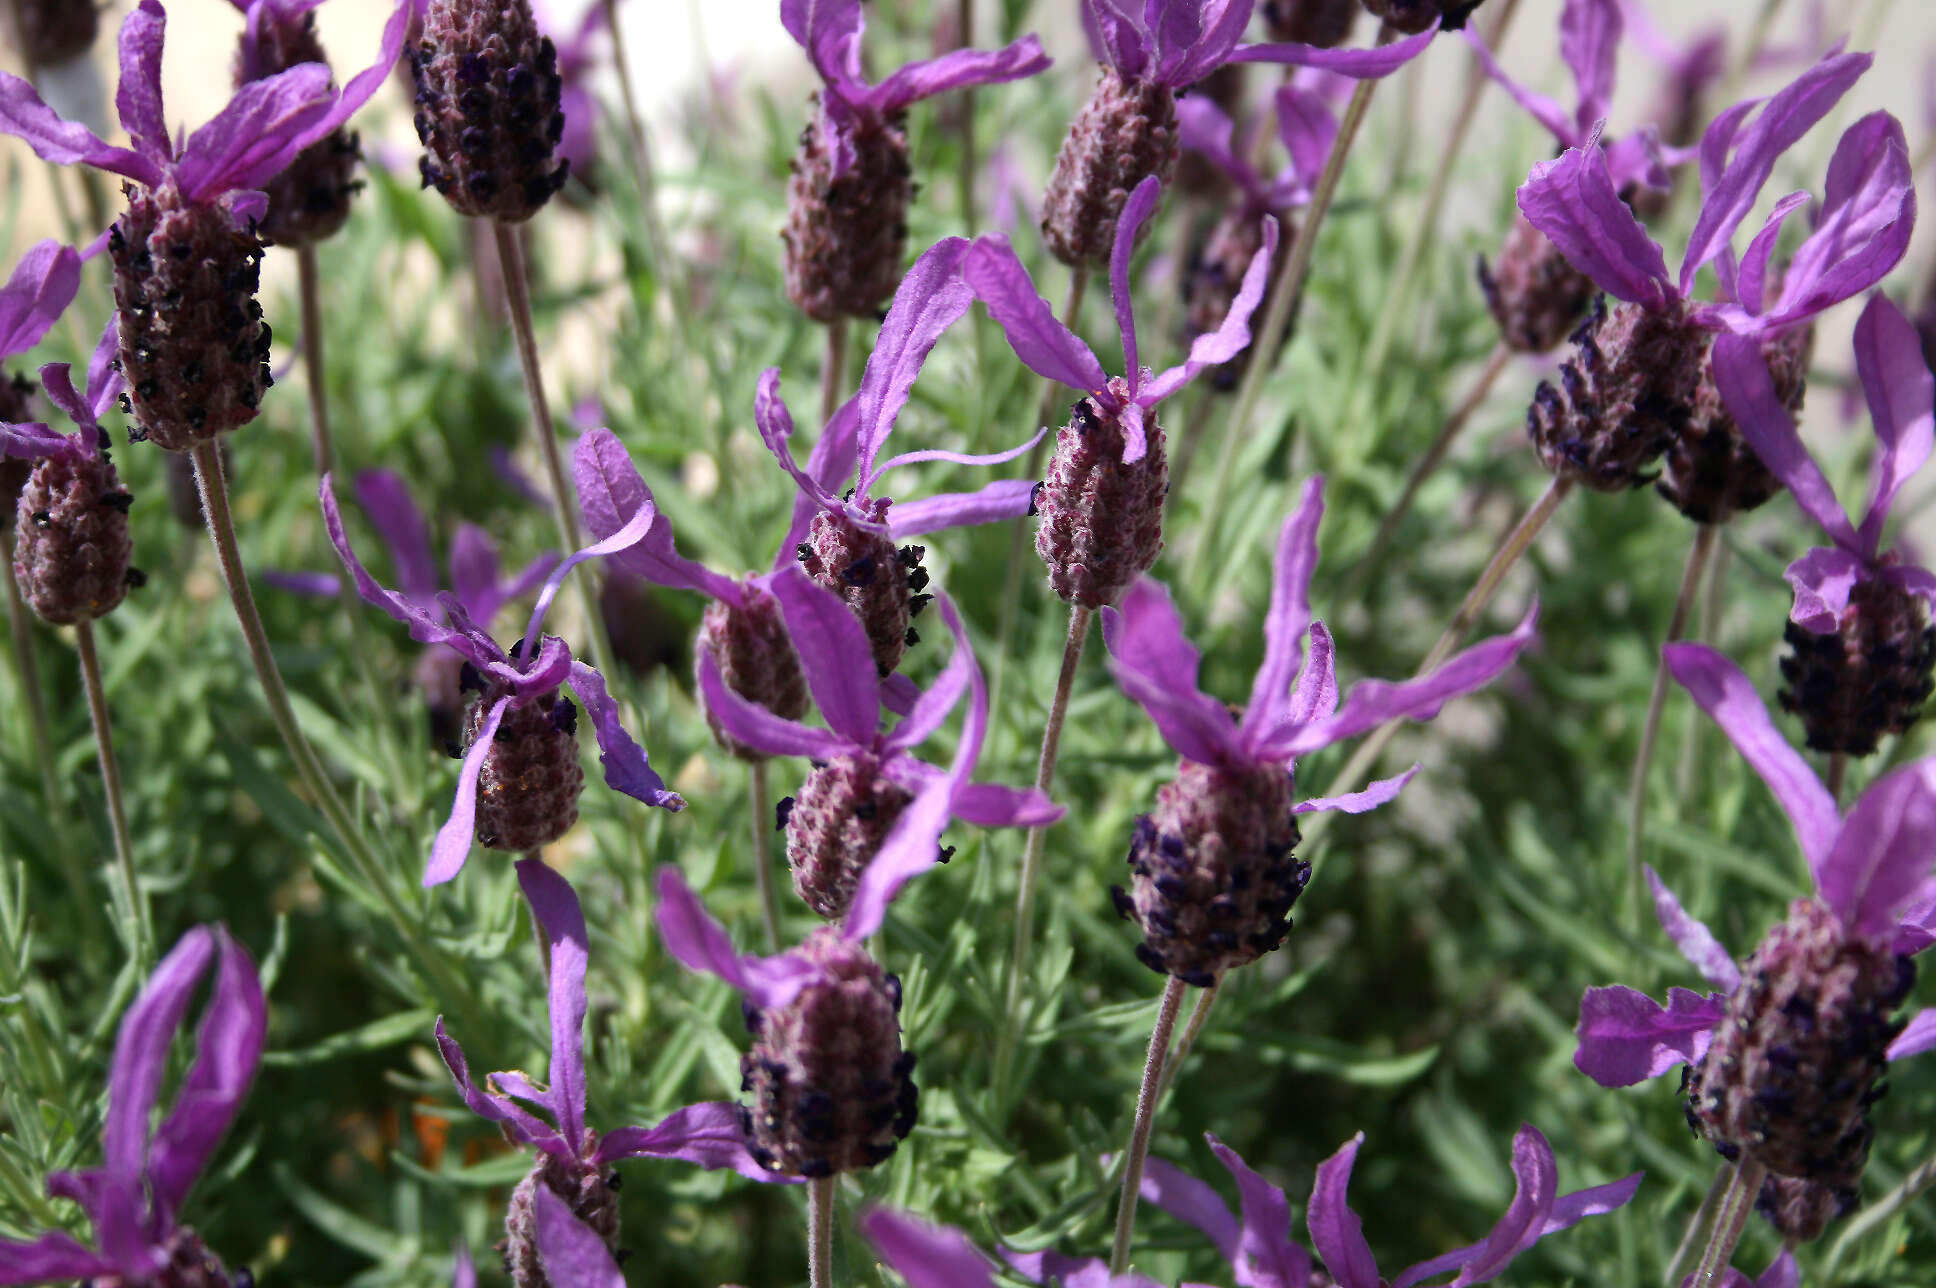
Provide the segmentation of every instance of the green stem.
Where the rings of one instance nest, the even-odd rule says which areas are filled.
[[[333,448],[329,419],[324,354],[324,333],[320,303],[320,276],[316,246],[312,243],[298,247],[300,305],[303,331],[302,342],[311,423],[313,456],[319,477],[334,470]]]
[[[1823,1270],[1822,1282],[1831,1284],[1841,1282],[1835,1274],[1844,1256],[1856,1243],[1874,1233],[1896,1217],[1910,1202],[1936,1182],[1936,1157],[1916,1166],[1902,1181],[1876,1202],[1864,1206],[1861,1211],[1852,1217],[1828,1252]]]
[[[849,323],[845,317],[837,317],[826,324],[826,341],[820,388],[820,423],[823,428],[829,424],[840,403],[840,396],[844,383]]]
[[[1023,1021],[1018,1018],[1032,944],[1032,928],[1041,863],[1046,846],[1047,825],[1029,828],[1020,872],[1014,940],[1004,986],[1006,1024],[999,1030],[995,1060],[995,1104],[1004,1105]],[[1087,607],[1072,606],[1058,679],[1043,732],[1034,786],[1045,795],[1050,790],[1072,689],[1093,614]]]
[[[657,208],[656,180],[648,136],[637,103],[630,63],[618,17],[616,0],[601,0],[613,51],[614,67],[618,78],[631,144],[631,162],[640,196],[647,241],[656,257],[662,275],[674,273],[679,265],[669,253]]]
[[[1701,524],[1690,549],[1661,651],[1659,652],[1640,742],[1630,780],[1627,859],[1627,890],[1637,933],[1644,931],[1648,902],[1644,896],[1645,823],[1647,806],[1647,779],[1658,738],[1670,681],[1664,646],[1683,638],[1705,566],[1720,530],[1717,524]]]
[[[769,952],[778,953],[780,946],[780,915],[778,899],[773,878],[769,841],[774,822],[767,777],[767,762],[763,759],[748,762],[749,780],[749,800],[753,846],[752,852],[758,894]]]
[[[84,619],[75,625],[75,636],[111,829],[120,885],[128,916],[132,917],[135,934],[131,954],[144,964],[150,960],[154,941],[150,913],[136,874],[119,765],[112,741],[111,722],[91,621]]]
[[[807,1183],[808,1223],[808,1251],[810,1288],[832,1288],[832,1245],[837,1175],[810,1179]]]
[[[1166,981],[1151,1036],[1125,1166],[1110,1263],[1111,1279],[1123,1275],[1128,1267],[1143,1173],[1153,1130],[1155,1111],[1165,1070],[1170,1042],[1185,985],[1172,975]]]
[[[1724,1168],[1717,1171],[1701,1203],[1686,1229],[1669,1263],[1665,1279],[1665,1288],[1679,1288],[1685,1278],[1685,1266],[1697,1246],[1704,1246],[1716,1207],[1732,1178],[1732,1171]]]
[[[1720,1204],[1708,1245],[1689,1283],[1689,1288],[1715,1288],[1722,1280],[1754,1207],[1765,1175],[1765,1167],[1749,1158],[1744,1158],[1732,1168],[1732,1178]]]

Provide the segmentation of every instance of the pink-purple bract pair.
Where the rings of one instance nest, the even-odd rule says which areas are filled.
[[[1813,1183],[1833,1201],[1823,1220],[1854,1202],[1873,1132],[1869,1115],[1885,1063],[1936,1046],[1936,1013],[1925,1012],[1908,1028],[1890,1017],[1915,979],[1911,957],[1936,941],[1936,884],[1929,878],[1936,855],[1936,759],[1894,770],[1873,783],[1846,814],[1802,758],[1779,734],[1745,674],[1707,646],[1682,643],[1664,649],[1669,669],[1769,787],[1794,827],[1816,888],[1815,896],[1793,902],[1788,920],[1772,930],[1742,967],[1650,871],[1661,926],[1718,992],[1705,995],[1674,987],[1665,1008],[1625,985],[1588,989],[1581,1002],[1575,1066],[1606,1087],[1628,1086],[1686,1063],[1688,1120],[1723,1156],[1755,1161],[1775,1176]]]
[[[255,965],[224,928],[202,926],[189,931],[161,961],[122,1018],[110,1071],[102,1166],[78,1172],[56,1172],[47,1179],[49,1194],[79,1203],[95,1227],[92,1248],[59,1231],[25,1243],[0,1240],[0,1284],[30,1284],[66,1280],[112,1282],[138,1288],[187,1283],[227,1288],[231,1276],[191,1229],[179,1223],[179,1211],[239,1109],[260,1061],[266,1029],[266,1007]],[[183,1026],[190,1002],[212,965],[215,979],[197,1036],[195,1057],[183,1077],[172,1109],[153,1123],[174,1036]]]
[[[644,537],[656,513],[644,505],[618,532],[566,557],[545,578],[521,641],[508,653],[470,615],[457,597],[445,591],[435,598],[445,620],[441,624],[417,601],[377,584],[356,558],[345,533],[329,476],[324,475],[318,489],[329,536],[362,598],[406,625],[418,643],[449,646],[469,661],[481,692],[467,720],[467,743],[451,815],[437,834],[423,879],[426,886],[449,881],[463,868],[475,837],[494,848],[523,853],[553,841],[575,822],[577,792],[583,781],[577,768],[575,707],[558,693],[563,684],[572,687],[592,721],[607,785],[647,804],[679,811],[685,802],[666,788],[641,749],[622,726],[618,707],[597,670],[575,659],[563,639],[542,634],[543,619],[566,575],[582,561],[619,551]]]
[[[0,361],[17,357],[36,346],[73,301],[80,285],[81,257],[71,248],[49,239],[32,247],[14,268],[5,286],[0,288]],[[30,459],[0,449],[0,534],[11,529],[14,504],[31,468]],[[31,420],[33,383],[17,373],[10,376],[0,369],[0,422],[15,423]]]
[[[756,1181],[777,1179],[753,1160],[731,1103],[709,1101],[677,1110],[652,1127],[624,1126],[601,1134],[587,1127],[583,1032],[587,1009],[588,934],[578,896],[568,881],[539,861],[527,859],[516,863],[517,878],[546,941],[551,1045],[548,1086],[541,1088],[516,1070],[489,1074],[482,1087],[472,1080],[461,1045],[447,1034],[440,1016],[435,1031],[440,1053],[467,1105],[519,1143],[535,1147],[539,1156],[533,1169],[513,1192],[506,1218],[505,1262],[518,1288],[576,1288],[600,1280],[579,1275],[611,1264],[619,1233],[619,1202],[611,1168],[628,1158],[676,1159],[710,1169],[730,1168]]]
[[[1881,551],[1882,534],[1893,501],[1936,446],[1936,384],[1924,361],[1917,331],[1886,297],[1876,294],[1856,323],[1854,342],[1856,369],[1869,406],[1878,449],[1873,462],[1870,500],[1859,527],[1851,524],[1825,477],[1806,449],[1752,338],[1725,334],[1715,344],[1712,359],[1715,382],[1747,441],[1834,544],[1809,550],[1785,570],[1795,596],[1786,636],[1793,653],[1783,660],[1782,706],[1801,717],[1811,749],[1860,755],[1873,753],[1882,735],[1903,732],[1918,718],[1932,688],[1936,638],[1929,625],[1929,605],[1936,600],[1936,574],[1904,560],[1901,550]]]
[[[1402,682],[1362,681],[1340,702],[1331,635],[1312,613],[1308,587],[1318,559],[1317,533],[1323,512],[1323,479],[1313,478],[1279,536],[1270,608],[1265,619],[1265,654],[1241,717],[1197,687],[1201,655],[1184,635],[1181,619],[1164,586],[1146,576],[1132,587],[1119,608],[1104,609],[1103,631],[1116,681],[1149,715],[1182,762],[1176,778],[1159,790],[1156,810],[1138,819],[1128,858],[1134,889],[1113,891],[1119,913],[1136,921],[1145,937],[1136,954],[1149,968],[1207,988],[1224,971],[1277,948],[1290,927],[1287,914],[1307,882],[1310,868],[1292,852],[1300,837],[1294,815],[1327,810],[1361,813],[1393,799],[1418,768],[1350,794],[1295,801],[1294,759],[1398,719],[1429,719],[1447,701],[1491,682],[1534,640],[1535,604],[1514,631],[1470,647],[1427,674]]]

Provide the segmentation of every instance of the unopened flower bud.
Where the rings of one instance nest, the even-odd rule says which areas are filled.
[[[1874,753],[1882,735],[1904,733],[1917,721],[1936,684],[1936,633],[1922,597],[1892,582],[1873,578],[1857,582],[1851,589],[1836,632],[1817,634],[1790,620],[1784,634],[1791,651],[1780,662],[1784,686],[1778,696],[1784,710],[1801,718],[1809,749],[1862,756]]]
[[[620,1224],[619,1196],[603,1172],[589,1161],[564,1162],[540,1149],[534,1167],[515,1187],[506,1211],[506,1238],[498,1247],[507,1274],[516,1288],[573,1288],[568,1284],[555,1284],[545,1275],[537,1241],[536,1191],[541,1184],[562,1199],[576,1219],[601,1237],[609,1250],[616,1250]],[[587,1156],[597,1135],[587,1129]]]
[[[772,1172],[814,1178],[873,1167],[891,1156],[916,1122],[918,1093],[912,1078],[914,1056],[901,1050],[898,979],[885,974],[861,944],[844,939],[835,927],[822,927],[797,951],[818,967],[818,977],[784,1007],[747,1011],[747,1021],[757,1038],[741,1062],[742,1088],[751,1097],[741,1121],[753,1157]]]
[[[878,761],[870,755],[841,756],[811,770],[788,811],[786,821],[787,855],[797,893],[818,915],[832,922],[844,918],[863,872],[912,798],[911,793],[880,775]]]
[[[766,590],[750,586],[741,605],[713,601],[706,609],[696,643],[695,660],[711,656],[727,689],[786,720],[798,720],[808,712],[809,698],[798,655],[780,612],[778,600]],[[717,742],[733,756],[748,761],[766,760],[768,755],[731,737],[709,707],[705,716]]]
[[[132,546],[127,512],[132,497],[122,486],[107,454],[89,451],[46,456],[36,462],[16,503],[13,566],[23,597],[44,620],[59,626],[98,619],[119,605],[130,586],[143,579],[131,566]]]
[[[1522,216],[1515,217],[1496,265],[1479,258],[1476,271],[1489,309],[1500,329],[1502,341],[1516,352],[1542,354],[1558,345],[1576,328],[1599,290],[1592,280],[1573,266],[1550,240]]]
[[[1070,265],[1106,265],[1112,252],[1117,225],[1128,196],[1147,176],[1156,175],[1167,186],[1176,168],[1179,146],[1174,92],[1169,87],[1138,79],[1125,82],[1114,69],[1104,68],[1096,90],[1072,126],[1060,149],[1043,199],[1042,226],[1046,246],[1059,260]]]
[[[554,159],[554,150],[563,133],[562,83],[553,42],[540,34],[528,0],[495,0],[484,4],[465,0],[429,0],[420,41],[408,54],[417,88],[415,126],[429,154],[421,163],[424,185],[435,187],[460,214],[514,224],[529,219],[565,184],[568,164]]]
[[[1782,484],[1764,464],[1726,408],[1712,377],[1711,364],[1704,364],[1690,418],[1664,456],[1662,477],[1654,484],[1658,493],[1696,523],[1716,524],[1761,505],[1782,491]],[[1792,417],[1800,412],[1806,391],[1806,374],[1813,346],[1813,326],[1805,325],[1759,341],[1780,404]]]
[[[921,593],[929,578],[921,564],[926,548],[913,544],[896,549],[886,537],[861,529],[842,515],[824,511],[816,514],[798,554],[803,568],[815,582],[841,596],[865,628],[878,672],[883,678],[893,672],[907,648],[919,638],[910,622],[931,598]],[[873,519],[884,524],[890,501],[884,498],[873,502]]]
[[[1247,963],[1280,946],[1291,925],[1288,914],[1309,878],[1310,867],[1293,853],[1300,836],[1293,814],[1293,780],[1289,771],[1276,765],[1236,770],[1184,761],[1175,779],[1158,790],[1156,811],[1138,818],[1127,861],[1134,878],[1130,890],[1112,890],[1120,914],[1135,921],[1145,936],[1135,952],[1144,965],[1198,987],[1208,987],[1224,970]]]
[[[485,847],[510,852],[528,852],[558,839],[576,822],[583,779],[576,738],[576,708],[570,699],[556,692],[507,707],[496,732],[495,744],[482,761],[476,797],[476,837]],[[501,693],[492,685],[472,705],[465,726],[465,749],[474,744],[489,710]]]
[[[283,171],[262,185],[269,202],[260,230],[274,244],[297,247],[324,240],[339,231],[348,218],[351,196],[363,186],[353,175],[361,154],[358,136],[341,127],[303,150]],[[272,4],[261,6],[261,16],[244,38],[250,58],[237,57],[236,85],[277,74],[304,62],[327,63],[327,56],[316,34],[313,9],[290,16]]]
[[[1153,565],[1162,548],[1161,526],[1163,501],[1168,485],[1164,434],[1151,411],[1145,411],[1146,454],[1133,464],[1123,464],[1124,436],[1118,416],[1101,411],[1092,398],[1075,403],[1070,423],[1060,430],[1047,476],[1034,499],[1040,522],[1034,542],[1057,594],[1067,602],[1092,609],[1115,603],[1132,583]],[[1120,379],[1110,382],[1113,392],[1126,388]]]
[[[1230,313],[1251,260],[1264,243],[1264,220],[1253,210],[1238,206],[1227,213],[1214,225],[1202,247],[1194,254],[1182,281],[1185,306],[1185,344],[1197,336],[1216,331]],[[1251,360],[1255,347],[1247,345],[1228,361],[1208,370],[1203,377],[1217,390],[1227,392],[1235,388]],[[1274,280],[1296,236],[1289,220],[1284,218],[1270,272]],[[1280,343],[1288,343],[1292,333],[1288,327]]]
[[[1174,188],[1178,191],[1213,202],[1221,201],[1234,187],[1226,173],[1195,149],[1181,149],[1175,172]],[[1189,88],[1189,95],[1203,97],[1214,103],[1228,117],[1235,119],[1243,114],[1246,64],[1226,63]],[[1355,0],[1344,0],[1348,4],[1355,6]]]
[[[788,298],[810,318],[825,323],[844,317],[874,318],[901,282],[907,230],[906,217],[912,194],[912,172],[902,113],[857,112],[847,136],[855,154],[851,164],[836,178],[819,110],[814,110],[802,135],[788,185],[788,219],[783,233]]]

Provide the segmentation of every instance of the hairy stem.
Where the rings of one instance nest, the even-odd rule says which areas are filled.
[[[1669,1263],[1665,1279],[1665,1288],[1679,1288],[1685,1278],[1685,1267],[1697,1246],[1703,1246],[1712,1222],[1716,1207],[1732,1178],[1731,1170],[1724,1168],[1716,1172],[1708,1190],[1689,1223]]]
[[[1627,859],[1628,895],[1637,930],[1644,930],[1647,902],[1643,894],[1644,832],[1647,807],[1647,779],[1659,734],[1670,678],[1663,646],[1683,638],[1705,566],[1720,529],[1716,524],[1700,524],[1684,568],[1661,652],[1658,657],[1640,743],[1630,781]]]
[[[113,744],[110,716],[90,619],[76,623],[75,636],[114,845],[118,876],[124,899],[135,928],[134,956],[143,963],[150,959],[153,946],[153,931],[149,910],[137,879],[119,765]]]
[[[1172,975],[1166,981],[1152,1032],[1127,1155],[1110,1262],[1110,1277],[1122,1276],[1128,1267],[1143,1173],[1153,1130],[1155,1110],[1159,1098],[1173,1029],[1180,1008],[1184,983]]]
[[[1190,1015],[1166,1064],[1158,1089],[1158,1100],[1168,1092],[1180,1070],[1208,1022],[1212,1010],[1219,995],[1224,974],[1221,970],[1215,974],[1212,984],[1200,989]]]
[[[832,1244],[837,1175],[810,1179],[807,1183],[808,1225],[808,1252],[810,1288],[832,1288]]]
[[[1936,1182],[1936,1158],[1930,1158],[1912,1169],[1903,1180],[1879,1200],[1864,1205],[1860,1211],[1852,1216],[1830,1249],[1822,1269],[1822,1282],[1831,1284],[1841,1282],[1836,1273],[1842,1258],[1861,1240],[1873,1234],[1895,1218],[1910,1202]]]
[[[772,872],[769,835],[773,829],[774,815],[770,799],[766,761],[761,759],[748,762],[753,861],[763,924],[770,953],[778,953],[780,946],[780,910]]]
[[[25,705],[35,758],[40,768],[43,792],[50,819],[59,818],[62,796],[55,759],[54,744],[41,683],[31,624],[13,571],[11,534],[0,551],[0,577],[4,578],[10,636],[20,691]]]
[[[1766,1173],[1763,1166],[1748,1157],[1732,1166],[1732,1178],[1721,1200],[1708,1244],[1689,1283],[1691,1288],[1712,1288],[1721,1283],[1754,1206]]]
[[[328,413],[318,256],[315,244],[305,244],[298,248],[300,303],[303,332],[302,343],[311,424],[313,457],[318,475],[331,473],[334,468],[332,439]]]
[[[1010,1021],[999,1030],[995,1062],[995,1104],[1004,1105],[1022,1025],[1018,1018],[1032,945],[1032,923],[1048,824],[1028,829],[1019,880],[1014,940],[1005,980],[1005,1012]],[[1043,732],[1034,786],[1046,795],[1050,789],[1071,694],[1093,614],[1087,607],[1072,606],[1058,679]]]

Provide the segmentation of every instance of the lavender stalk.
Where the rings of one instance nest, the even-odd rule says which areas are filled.
[[[111,722],[90,619],[75,624],[75,636],[113,838],[122,898],[136,931],[131,954],[140,962],[149,960],[153,947],[153,929],[147,902],[140,889],[134,863],[119,766],[113,744]]]
[[[1129,1145],[1109,1267],[1111,1277],[1123,1275],[1127,1270],[1143,1173],[1153,1129],[1154,1114],[1161,1091],[1171,1037],[1181,1003],[1184,981],[1171,975],[1162,994],[1152,1032]]]

